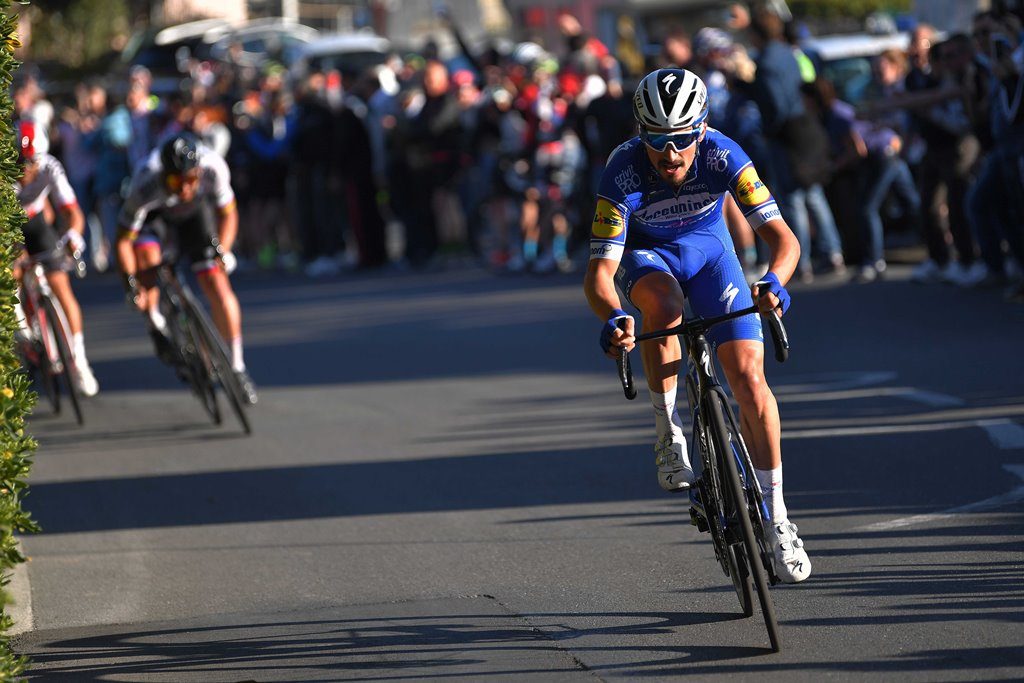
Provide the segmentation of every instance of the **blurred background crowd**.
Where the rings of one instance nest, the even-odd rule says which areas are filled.
[[[815,2],[695,3],[667,3],[650,22],[631,14],[596,12],[597,3],[484,1],[440,3],[368,0],[349,4],[343,29],[339,13],[316,30],[296,20],[303,16],[245,21],[231,17],[159,26],[149,2],[141,13],[145,30],[114,46],[114,57],[73,70],[25,42],[14,94],[17,118],[33,120],[45,139],[36,145],[61,159],[88,220],[89,257],[96,271],[109,269],[117,215],[131,170],[171,133],[191,129],[228,160],[241,215],[238,254],[242,270],[297,271],[317,278],[356,268],[442,268],[470,260],[502,272],[568,272],[583,265],[598,178],[611,151],[637,133],[630,102],[635,83],[650,69],[672,65],[692,69],[708,83],[712,124],[747,150],[804,247],[798,278],[830,277],[865,283],[884,277],[888,262],[912,263],[915,280],[983,288],[1024,303],[1021,266],[1024,262],[1024,10],[1015,2],[892,3],[907,12],[870,15],[867,24],[840,22],[844,35],[823,35],[831,26],[813,12]],[[764,257],[748,228],[733,233],[745,267],[755,277]],[[920,5],[957,5],[930,23]],[[40,33],[40,14],[24,13],[25,34]],[[270,11],[295,15],[301,3],[284,1]],[[404,6],[415,17],[406,26],[395,20]]]

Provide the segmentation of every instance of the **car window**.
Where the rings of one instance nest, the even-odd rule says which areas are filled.
[[[868,57],[852,57],[824,63],[822,69],[823,75],[834,83],[840,99],[855,106],[863,101],[872,79],[872,63]]]

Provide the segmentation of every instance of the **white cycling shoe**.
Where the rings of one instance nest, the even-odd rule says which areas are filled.
[[[798,583],[804,581],[810,576],[812,567],[802,541],[797,535],[798,529],[796,525],[788,521],[783,521],[782,523],[773,525],[772,530],[775,537],[773,542],[774,562],[776,574],[784,583]]]
[[[88,364],[76,365],[73,375],[73,379],[75,386],[79,393],[86,397],[90,397],[94,396],[98,393],[99,387],[98,382]]]
[[[688,489],[695,481],[694,471],[685,452],[686,446],[685,440],[682,434],[672,434],[662,437],[655,445],[656,462],[658,469],[658,483],[664,491],[676,492]]]

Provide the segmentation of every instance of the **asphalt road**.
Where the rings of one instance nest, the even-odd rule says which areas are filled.
[[[247,361],[262,393],[250,439],[230,422],[215,428],[175,377],[154,358],[140,321],[122,305],[114,279],[81,282],[90,355],[103,392],[88,402],[85,428],[40,409],[30,425],[40,442],[27,504],[46,531],[25,539],[34,629],[14,642],[33,659],[32,680],[206,681],[465,680],[721,679],[930,681],[1024,679],[1024,308],[1002,303],[994,293],[912,285],[897,268],[888,281],[861,287],[828,282],[797,288],[787,322],[794,350],[788,364],[768,366],[783,414],[786,499],[815,566],[806,584],[773,588],[785,650],[771,655],[761,618],[740,619],[735,593],[716,565],[708,538],[689,526],[684,500],[660,493],[653,474],[653,420],[646,400],[627,403],[596,343],[599,325],[584,303],[578,275],[511,279],[465,268],[444,273],[352,275],[328,281],[252,276],[236,278],[246,315]]]

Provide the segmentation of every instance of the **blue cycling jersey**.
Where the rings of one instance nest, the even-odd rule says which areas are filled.
[[[722,210],[722,199],[726,192],[730,192],[754,229],[781,215],[772,195],[760,179],[748,156],[735,142],[715,129],[708,128],[704,139],[699,142],[696,156],[684,184],[677,189],[664,181],[649,161],[643,144],[637,136],[619,146],[612,154],[601,178],[591,237],[591,258],[620,260],[626,247],[674,244],[690,233],[708,230],[728,236]]]
[[[652,165],[639,138],[632,138],[614,151],[602,176],[591,236],[591,259],[608,259],[619,262],[615,282],[631,303],[634,286],[647,275],[658,271],[675,277],[696,316],[712,317],[753,305],[750,292],[722,213],[724,194],[729,191],[753,228],[781,217],[776,202],[739,144],[710,127],[698,146],[694,162],[683,184],[676,188],[665,182]],[[759,317],[751,314],[717,326],[708,332],[708,338],[714,345],[737,340],[763,341]]]

